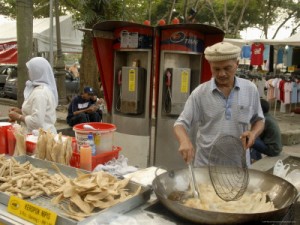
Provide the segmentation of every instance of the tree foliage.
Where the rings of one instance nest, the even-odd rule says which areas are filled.
[[[31,58],[32,52],[32,48],[28,48],[27,46],[31,46],[32,40],[32,31],[33,27],[32,16],[33,13],[32,0],[17,0],[16,16],[17,18],[17,29],[18,51],[18,73],[22,76],[18,76],[18,101],[17,103],[20,108],[24,99],[23,95],[23,91],[25,87],[25,83],[28,78],[26,65],[24,64]]]
[[[255,27],[260,29],[264,32],[265,38],[270,38],[268,33],[269,27],[275,23],[280,23],[277,30],[272,38],[274,38],[281,28],[288,26],[294,32],[299,28],[300,10],[299,0],[59,0],[59,15],[72,14],[76,21],[82,21],[85,28],[91,29],[97,22],[108,20],[122,20],[141,23],[145,20],[150,20],[152,25],[157,25],[160,19],[165,19],[167,23],[170,23],[174,17],[178,17],[181,23],[201,23],[213,25],[225,31],[227,37],[238,37],[241,30],[250,27]],[[95,86],[98,80],[97,64],[93,52],[92,37],[90,32],[85,32],[83,44],[83,50],[81,64],[81,84],[93,86],[99,90],[99,87]],[[33,7],[33,18],[49,17],[50,6],[49,5],[49,0],[31,0]],[[0,0],[0,14],[16,18],[16,0]]]
[[[71,13],[76,17],[78,21],[84,21],[85,27],[90,28],[98,21],[109,20],[123,20],[141,23],[146,19],[150,20],[152,25],[156,25],[160,19],[165,19],[167,23],[171,23],[172,18],[179,17],[181,22],[190,22],[191,12],[195,11],[194,17],[196,22],[208,24],[216,26],[224,30],[227,36],[234,37],[238,36],[240,30],[249,27],[255,27],[261,29],[264,33],[265,38],[270,38],[268,32],[270,26],[279,21],[278,31],[271,37],[274,38],[281,28],[288,26],[295,32],[299,26],[300,10],[299,0],[60,0],[60,15]],[[49,0],[33,0],[34,18],[45,17],[49,17]],[[6,15],[15,18],[16,0],[0,0],[1,5],[0,14]]]

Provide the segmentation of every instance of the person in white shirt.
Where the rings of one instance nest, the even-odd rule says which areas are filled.
[[[41,128],[48,131],[49,130],[53,133],[57,133],[55,126],[56,118],[56,108],[58,104],[58,97],[57,88],[55,80],[53,71],[51,66],[47,60],[41,57],[34,57],[26,63],[28,70],[29,79],[26,83],[26,86],[24,90],[24,101],[22,105],[22,109],[14,107],[9,110],[9,117],[10,121],[17,121],[25,125],[28,132]]]

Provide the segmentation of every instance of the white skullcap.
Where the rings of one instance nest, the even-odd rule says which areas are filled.
[[[206,48],[204,52],[205,56],[205,58],[209,61],[221,61],[233,59],[237,59],[240,55],[241,50],[239,47],[226,42],[220,42]]]

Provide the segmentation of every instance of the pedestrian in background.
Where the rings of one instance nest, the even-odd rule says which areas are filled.
[[[265,119],[265,126],[263,131],[260,136],[256,139],[254,144],[251,148],[251,160],[254,161],[258,160],[262,158],[262,154],[264,154],[268,156],[278,156],[282,150],[281,134],[280,129],[277,122],[274,117],[270,114],[269,113],[269,102],[264,99],[260,100]]]
[[[28,73],[29,79],[26,83],[24,91],[24,101],[22,105],[22,109],[15,107],[10,109],[8,114],[10,121],[17,121],[26,126],[28,132],[42,128],[47,131],[49,130],[53,133],[57,133],[55,126],[56,118],[56,108],[58,104],[58,97],[57,88],[52,68],[48,61],[42,57],[34,57],[26,63],[28,69]]]
[[[80,74],[79,75],[79,70],[78,69],[79,63],[75,62],[77,63],[75,63],[71,66],[69,68],[69,72],[71,72],[74,76],[74,78],[79,78]]]
[[[100,116],[97,112],[97,111],[99,107],[95,106],[92,101],[92,97],[95,95],[94,91],[92,87],[85,87],[82,93],[82,94],[79,95],[73,98],[68,108],[67,123],[72,127],[77,124],[89,122],[100,122]]]

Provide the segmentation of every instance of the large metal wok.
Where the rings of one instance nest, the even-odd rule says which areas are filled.
[[[254,213],[244,214],[231,213],[208,211],[187,207],[179,202],[173,201],[168,199],[168,196],[172,193],[179,191],[187,191],[189,187],[189,177],[187,168],[182,170],[172,171],[164,173],[156,177],[153,181],[153,188],[155,193],[164,206],[179,216],[194,222],[208,224],[223,224],[246,223],[274,221],[281,221],[284,216],[288,213],[292,205],[297,199],[297,190],[293,185],[283,179],[280,178],[273,175],[258,171],[249,169],[249,184],[246,191],[253,192],[257,190],[267,192],[269,197],[274,204],[277,210],[261,213]],[[195,168],[195,176],[198,184],[202,183],[211,184],[208,167],[202,167],[200,168]],[[200,193],[200,197],[206,194],[204,193]]]

